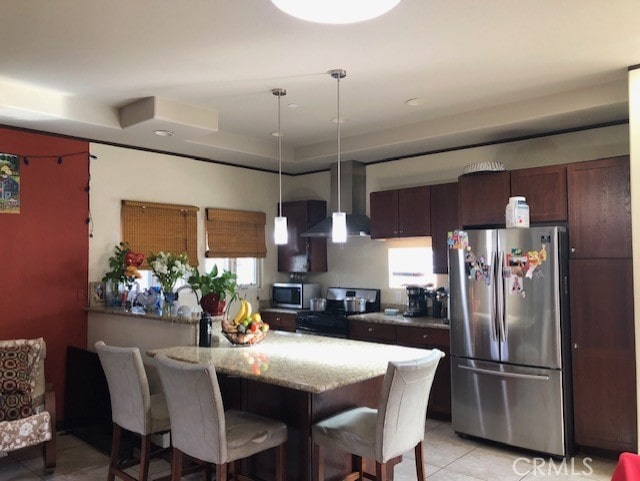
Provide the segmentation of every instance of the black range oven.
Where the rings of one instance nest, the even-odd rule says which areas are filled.
[[[356,312],[346,312],[343,301],[347,297],[358,297],[366,299],[365,312],[376,312],[380,311],[380,289],[365,289],[351,288],[329,287],[327,290],[327,301],[325,311],[299,311],[296,316],[296,332],[333,337],[348,338],[348,323],[347,316]]]

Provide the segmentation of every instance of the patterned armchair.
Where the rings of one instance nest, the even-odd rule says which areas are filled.
[[[0,340],[0,457],[9,452],[43,443],[45,470],[53,469],[56,464],[55,431],[55,395],[51,388],[45,388],[44,365],[46,354],[46,345],[44,339]]]

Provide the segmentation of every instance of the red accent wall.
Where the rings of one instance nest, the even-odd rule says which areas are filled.
[[[87,305],[88,252],[88,227],[86,223],[89,201],[86,189],[89,173],[88,142],[61,138],[47,135],[0,128],[0,152],[20,155],[51,155],[51,158],[33,158],[28,165],[20,164],[20,214],[0,213],[0,339],[43,337],[47,343],[46,378],[55,387],[58,418],[60,423],[64,410],[65,359],[67,346],[86,348],[87,328],[87,315],[83,308]],[[57,161],[58,156],[76,152],[85,153],[64,158],[60,166]]]

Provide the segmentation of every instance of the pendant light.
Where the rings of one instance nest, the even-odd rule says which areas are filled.
[[[346,71],[342,69],[334,69],[328,72],[337,82],[337,117],[336,121],[337,127],[337,211],[332,213],[332,239],[333,243],[346,243],[347,239],[346,214],[341,211],[341,156],[340,133],[341,120],[340,113],[340,80],[346,76]]]
[[[388,12],[398,4],[401,0],[283,0],[271,0],[274,5],[284,12],[294,17],[311,22],[330,24],[346,24],[359,22],[372,19],[382,15]]]
[[[284,245],[288,243],[288,239],[287,218],[282,215],[282,143],[281,120],[281,97],[286,95],[286,90],[282,88],[272,88],[272,94],[278,97],[278,129],[277,133],[278,143],[278,151],[279,195],[279,211],[274,223],[274,240],[276,245]]]

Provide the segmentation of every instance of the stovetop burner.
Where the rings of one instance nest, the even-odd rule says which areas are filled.
[[[376,289],[365,289],[349,288],[329,287],[327,291],[327,299],[326,310],[321,312],[307,311],[302,311],[297,314],[296,319],[296,330],[299,332],[344,338],[348,337],[348,315],[357,313],[345,311],[343,301],[345,297],[363,297],[367,299],[365,312],[378,312],[380,309],[380,290]]]

